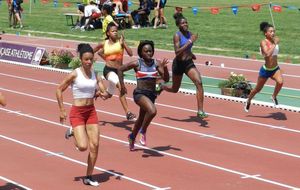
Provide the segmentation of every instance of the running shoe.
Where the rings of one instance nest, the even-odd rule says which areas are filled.
[[[244,110],[245,112],[249,112],[250,106],[251,105],[247,100],[244,104]]]
[[[73,132],[72,128],[68,128],[66,132],[65,133],[65,138],[68,139],[74,135]]]
[[[271,98],[275,106],[278,106],[278,101],[276,97],[275,99],[272,95]]]
[[[144,133],[140,133],[140,137],[139,141],[142,146],[146,146],[146,134]]]
[[[128,113],[127,111],[126,118],[129,122],[130,121],[135,119],[136,117],[136,115],[129,111]]]
[[[134,151],[134,145],[135,141],[132,135],[133,134],[129,134],[128,136],[129,148],[130,151]]]
[[[86,185],[97,186],[99,186],[99,182],[98,182],[94,180],[93,180],[91,176],[87,176],[83,179],[83,183]]]
[[[209,117],[207,116],[209,115],[205,112],[203,111],[198,111],[197,116],[202,119]]]

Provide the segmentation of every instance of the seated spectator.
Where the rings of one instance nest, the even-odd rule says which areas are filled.
[[[97,4],[92,1],[90,1],[90,4],[85,6],[84,9],[85,24],[80,28],[83,30],[83,31],[89,29],[91,29],[95,28],[91,24],[92,21],[97,19],[100,18],[101,14],[101,12],[98,7]]]
[[[130,28],[133,26],[133,20],[131,16],[132,15],[125,12],[121,12],[117,5],[115,4],[114,4],[111,6],[115,9],[114,10],[112,14],[114,19],[119,25],[119,29]]]
[[[149,18],[148,17],[150,13],[151,9],[151,0],[139,0],[140,4],[138,9],[131,12],[131,15],[134,21],[135,26],[134,24],[133,28],[140,28],[142,26],[147,26],[149,22]]]

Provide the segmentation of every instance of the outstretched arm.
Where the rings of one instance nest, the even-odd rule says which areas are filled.
[[[137,67],[138,66],[138,62],[137,61],[133,61],[122,65],[118,70],[118,75],[120,83],[121,89],[121,95],[126,94],[127,92],[127,90],[124,83],[124,74],[123,74],[124,72]]]
[[[188,41],[184,46],[180,47],[180,38],[178,34],[175,34],[173,38],[174,48],[176,56],[180,56],[185,50],[189,48],[189,46],[195,42],[198,38],[198,34],[194,35],[196,34],[191,34],[191,38]]]
[[[100,96],[101,98],[105,100],[106,99],[110,98],[111,96],[107,93],[106,88],[100,75],[97,74],[96,77],[97,75],[97,80],[98,88],[95,94],[95,99]]]
[[[120,41],[120,42],[122,46],[126,51],[129,56],[131,57],[133,54],[132,49],[127,45],[125,41],[124,34],[121,34]]]
[[[93,52],[95,53],[98,52],[102,47],[103,49],[104,44],[103,43],[99,43],[96,47],[93,48]]]
[[[157,69],[160,75],[165,82],[169,82],[169,72],[167,66],[168,62],[169,63],[167,59],[164,58],[162,61],[158,61],[158,64]]]
[[[56,91],[56,96],[60,112],[60,122],[63,124],[65,122],[67,114],[66,113],[63,103],[63,97],[62,93],[69,87],[76,77],[77,75],[75,71],[74,71],[68,75],[67,76],[58,87]]]
[[[279,38],[277,36],[273,39],[273,43],[275,43],[270,45],[272,46],[268,47],[267,44],[266,40],[262,40],[260,44],[261,49],[263,56],[264,54],[267,58],[268,57],[272,55],[274,50],[276,46],[279,42]]]

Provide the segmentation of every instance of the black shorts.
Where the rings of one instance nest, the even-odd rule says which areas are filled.
[[[173,61],[172,68],[172,70],[173,74],[178,75],[183,75],[183,73],[187,74],[187,73],[191,68],[195,68],[197,66],[195,66],[193,61],[192,59],[183,61],[180,61],[175,58]]]
[[[152,102],[153,103],[155,103],[155,99],[157,98],[156,92],[148,90],[136,89],[135,89],[133,93],[133,98],[136,104],[138,100],[143,96],[145,96],[149,98]]]
[[[103,70],[103,75],[105,78],[106,80],[107,78],[107,74],[110,72],[116,72],[114,73],[118,74],[118,69],[105,66]]]
[[[159,8],[164,8],[167,2],[167,0],[164,0],[164,2],[161,0],[160,0],[160,4]]]

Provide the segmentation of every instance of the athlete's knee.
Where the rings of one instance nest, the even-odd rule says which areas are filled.
[[[85,144],[78,143],[77,146],[78,150],[81,151],[86,151],[88,147],[88,146],[89,145]]]
[[[99,152],[98,151],[99,143],[97,142],[93,143],[90,143],[90,152],[95,153]]]
[[[155,117],[157,113],[157,112],[156,108],[152,108],[154,109],[150,109],[148,113],[150,117]]]
[[[283,83],[283,79],[278,80],[276,82],[277,84],[282,86],[284,82]]]

